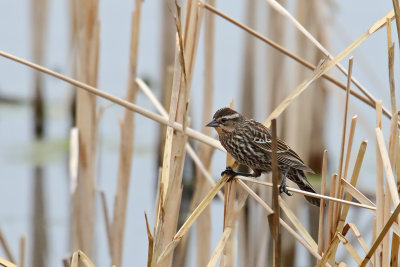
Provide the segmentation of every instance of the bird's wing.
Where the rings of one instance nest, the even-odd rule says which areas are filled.
[[[278,138],[277,141],[277,158],[279,163],[287,165],[304,171],[314,173],[312,169],[305,165],[305,164],[297,154],[297,153],[290,148],[286,143]],[[268,153],[272,153],[272,136],[268,128],[261,124],[255,121],[251,124],[255,127],[249,127],[253,137],[253,141],[258,147],[262,149]]]

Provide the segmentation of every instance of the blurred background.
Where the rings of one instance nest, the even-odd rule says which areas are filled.
[[[13,254],[17,258],[21,235],[26,237],[26,266],[61,266],[63,258],[71,254],[71,216],[72,206],[69,167],[69,140],[71,127],[75,122],[75,88],[60,80],[41,74],[27,67],[0,57],[0,228]],[[210,111],[229,105],[234,98],[236,108],[247,116],[263,122],[274,108],[298,85],[311,75],[310,71],[222,18],[215,16],[213,73],[214,77]],[[79,78],[78,62],[82,59],[77,51],[74,27],[81,3],[61,0],[2,0],[0,4],[0,50],[42,65],[67,76]],[[318,174],[309,179],[318,189],[323,150],[328,149],[328,177],[338,169],[345,94],[340,88],[320,79],[290,106],[278,120],[279,136],[286,140]],[[147,237],[144,211],[148,215],[151,228],[155,214],[158,170],[162,156],[159,146],[164,134],[159,124],[135,114],[134,145],[128,200],[125,236],[123,246],[123,266],[145,266],[147,262]],[[282,4],[335,56],[362,34],[374,23],[393,8],[391,1],[356,0],[352,1],[280,0]],[[175,42],[174,1],[147,0],[142,2],[138,53],[137,76],[145,80],[159,100],[166,104],[166,87],[170,86],[171,77],[169,68],[174,64]],[[119,158],[120,131],[119,122],[124,117],[124,108],[97,97],[97,108],[104,109],[98,123],[95,159],[95,229],[92,259],[99,266],[109,266],[111,262],[108,247],[99,191],[103,190],[110,210],[112,210],[116,189]],[[131,23],[134,1],[100,1],[98,1],[99,38],[97,88],[123,99],[128,84]],[[315,65],[324,57],[312,43],[299,33],[289,21],[277,13],[263,0],[239,0],[221,1],[215,0],[215,7]],[[381,29],[362,44],[351,54],[354,58],[353,75],[378,99],[382,99],[385,107],[390,108],[386,30]],[[361,172],[358,188],[373,199],[375,180],[375,110],[351,96],[348,116],[359,115],[350,166],[353,166],[357,149],[362,140],[370,140]],[[203,127],[205,52],[209,39],[205,39],[202,26],[194,69],[190,101],[191,127],[200,131]],[[223,204],[220,200],[214,200],[211,211],[211,249],[215,247],[222,232]],[[184,207],[185,201],[190,201],[194,185],[193,164],[187,159],[183,176],[184,190],[181,215],[186,215],[189,209]],[[316,223],[307,216],[319,211],[311,210],[301,196],[292,196],[290,202],[297,206],[298,216],[306,226]],[[310,266],[308,254],[303,248],[293,242],[291,247],[294,257],[285,266]],[[367,234],[372,215],[356,208],[350,212],[350,220],[359,221],[368,243],[373,238]],[[216,150],[212,160],[212,174],[216,180],[225,166],[225,154]],[[195,234],[189,241],[186,266],[195,266]],[[139,91],[136,102],[139,106],[157,112],[148,98]],[[249,212],[256,217],[263,213],[256,204],[249,200]],[[335,68],[328,73],[345,84],[347,78]],[[396,60],[398,56],[397,35],[393,29]],[[387,137],[389,120],[384,117],[383,128]],[[397,60],[394,73],[398,74]],[[177,1],[184,7],[186,1]],[[347,68],[347,59],[341,63]],[[262,227],[256,221],[253,227]],[[4,251],[0,249],[0,255],[5,257]],[[255,244],[260,241],[253,235]]]

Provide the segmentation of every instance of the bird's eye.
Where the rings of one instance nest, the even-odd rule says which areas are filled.
[[[223,123],[224,123],[228,120],[226,118],[222,118],[221,121]]]

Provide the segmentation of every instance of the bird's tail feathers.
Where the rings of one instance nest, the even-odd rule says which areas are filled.
[[[298,187],[302,190],[307,191],[312,193],[316,193],[315,189],[312,186],[307,179],[303,171],[301,170],[296,170],[288,173],[288,178],[297,184]],[[312,204],[316,206],[320,206],[320,199],[308,196],[305,196],[306,200]]]

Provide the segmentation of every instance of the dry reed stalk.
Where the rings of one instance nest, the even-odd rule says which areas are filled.
[[[190,144],[188,142],[186,145],[186,151],[192,159],[201,172],[203,176],[207,179],[211,186],[215,186],[215,182],[210,173],[205,166]],[[168,115],[164,108],[152,92],[152,90],[146,85],[142,79],[138,78],[137,77],[136,81],[139,86],[139,87],[146,95],[155,107],[160,114],[165,118],[168,118]],[[218,197],[222,200],[224,200],[224,197],[222,193],[218,191]]]
[[[236,194],[236,180],[232,180],[232,182],[225,183],[225,191],[224,216],[224,230],[229,227],[232,231],[224,245],[223,249],[223,253],[221,257],[220,266],[225,266],[227,267],[234,266],[235,255],[234,250],[235,250],[234,246],[236,222],[235,204]],[[228,160],[229,162],[230,155],[228,155]],[[233,163],[233,158],[230,162]],[[226,166],[231,166],[230,164]]]
[[[362,259],[358,254],[354,248],[348,240],[342,234],[338,233],[338,237],[341,242],[344,246],[345,248],[356,262],[358,264],[360,264],[362,260]]]
[[[352,230],[352,231],[354,234],[360,245],[364,251],[366,253],[367,253],[369,248],[368,247],[366,243],[362,237],[360,233],[355,224],[351,223],[346,224],[345,227],[344,226],[342,234],[345,235],[347,234],[348,230]]]
[[[328,262],[328,261],[332,256],[334,259],[335,255],[336,247],[337,247],[340,241],[339,237],[337,236],[341,235],[340,233],[336,233],[334,237],[333,237],[331,241],[330,239],[328,245],[325,246],[325,251],[322,257],[318,263],[317,262],[317,267],[319,267],[327,264],[331,265]],[[327,234],[331,234],[328,232],[327,230]],[[327,240],[329,239],[325,239],[325,241]],[[328,223],[329,225],[329,220]]]
[[[95,206],[95,160],[97,136],[96,109],[96,96],[85,91],[79,90],[76,97],[76,125],[79,131],[79,148],[78,177],[77,186],[73,196],[72,248],[73,251],[80,249],[84,251],[91,257],[93,250],[94,216]],[[99,40],[100,24],[98,18],[98,2],[95,0],[86,1],[81,5],[75,4],[76,9],[72,11],[77,13],[75,17],[78,32],[77,49],[79,50],[78,71],[78,79],[95,87],[97,86],[98,57],[99,53]]]
[[[389,254],[390,248],[389,250],[390,234],[386,235],[385,236],[382,242],[382,250],[381,254],[382,260],[382,266],[387,267],[389,267]],[[391,213],[391,207],[390,196],[389,192],[388,183],[386,183],[386,191],[384,199],[384,208],[385,206],[384,213],[384,222],[387,222],[390,217]]]
[[[232,228],[226,226],[221,237],[207,265],[207,267],[214,267],[217,263],[218,259],[220,256],[232,232]]]
[[[283,70],[285,59],[284,55],[281,53],[272,49],[268,49],[267,54],[267,62],[272,63],[268,65],[268,74],[266,82],[268,86],[268,104],[269,112],[272,112],[274,107],[281,101],[284,97],[282,90],[276,90],[276,88],[281,88],[283,84],[284,79],[282,79],[285,72]],[[267,25],[269,33],[270,39],[275,41],[278,44],[283,44],[285,39],[285,34],[284,28],[285,24],[284,21],[274,9],[268,9],[268,23]],[[249,19],[247,24],[249,28],[255,28],[255,23],[251,24]],[[279,0],[281,5],[285,5],[286,0]],[[253,1],[247,1],[250,2],[255,2]]]
[[[394,211],[387,222],[379,233],[378,237],[375,240],[373,244],[369,250],[367,254],[360,265],[362,267],[366,265],[369,260],[376,250],[379,244],[381,244],[382,241],[385,236],[391,227],[391,226],[397,219],[398,216],[400,212],[400,205],[397,205]]]
[[[273,267],[281,267],[281,232],[279,220],[280,218],[280,202],[278,197],[279,195],[278,189],[279,181],[278,165],[277,154],[278,149],[277,146],[277,132],[276,119],[272,119],[271,123],[272,145],[271,167],[272,171],[273,190],[272,191],[272,205],[273,211],[272,217],[270,221],[270,226],[273,239]]]
[[[397,110],[396,98],[395,89],[394,66],[394,44],[392,40],[391,21],[387,19],[386,23],[387,33],[388,65],[389,75],[390,93],[392,116],[391,127],[389,143],[389,155],[391,164],[396,171],[397,179],[397,190],[399,193],[400,165],[400,158],[398,150],[399,143],[398,134],[398,130],[393,128],[393,121],[397,122],[398,117]],[[392,240],[391,253],[390,264],[394,266],[398,266],[398,255],[400,244],[400,239],[398,235],[392,234]],[[398,20],[400,11],[398,1],[393,1],[396,19],[397,32],[400,32],[400,25]]]
[[[325,238],[324,255],[326,255],[329,245],[330,244],[333,237],[332,232],[333,224],[332,226],[333,220],[333,211],[334,203],[330,202],[329,201],[328,208],[328,213],[326,231]],[[335,190],[336,180],[337,178],[337,174],[333,174],[332,177],[330,185],[330,197],[332,197],[333,198]]]
[[[82,262],[83,265],[87,267],[95,267],[95,266],[88,256],[83,252],[80,250],[77,251],[72,254],[71,267],[76,267],[80,266],[79,263],[80,262]]]
[[[215,29],[215,17],[210,14],[205,14],[204,35],[204,84],[203,88],[202,131],[205,135],[212,136],[212,129],[209,127],[205,127],[212,116],[213,108],[214,80]],[[206,266],[211,250],[211,207],[209,206],[204,211],[197,220],[196,228],[197,234],[197,252],[196,259],[198,267]],[[207,193],[215,183],[211,184],[207,182],[207,176],[204,176],[202,168],[196,168],[196,179],[195,192],[192,200],[190,213],[194,210],[194,208]],[[204,164],[205,169],[209,174],[213,150],[214,149],[205,144],[200,144],[198,149],[199,161]],[[216,2],[214,0],[210,0],[211,5]],[[188,152],[190,148],[186,148]]]
[[[318,245],[314,240],[310,234],[305,228],[290,208],[288,204],[279,196],[279,203],[282,210],[294,227],[300,234],[304,239],[313,249],[317,251],[318,249]]]
[[[368,209],[373,211],[377,210],[375,206],[371,206],[345,200],[319,194],[301,190],[289,187],[287,187],[288,191],[291,192],[298,193],[303,195],[331,201],[334,202],[342,203],[342,204]],[[272,187],[272,183],[265,182],[254,179],[249,178],[240,176],[236,176],[235,179],[239,179],[245,181],[252,182],[250,183],[260,184],[265,186]]]
[[[131,173],[131,166],[133,150],[134,126],[134,113],[126,109],[124,112],[124,117],[120,124],[121,136],[119,156],[118,177],[114,203],[113,216],[111,227],[111,244],[110,242],[111,258],[112,264],[118,266],[122,266],[123,249],[123,245],[125,229],[128,196]],[[134,9],[131,16],[131,29],[130,52],[128,79],[125,99],[132,103],[136,102],[136,98],[138,87],[136,80],[137,70],[138,48],[140,27],[141,7],[142,1],[136,0]]]
[[[273,42],[264,37],[253,30],[237,22],[228,16],[217,10],[211,6],[203,2],[199,1],[199,5],[204,6],[204,7],[220,16],[252,34],[258,38],[266,42],[276,48],[281,52],[287,55],[309,68],[314,70],[316,68],[309,63],[301,59],[282,48]],[[381,28],[384,24],[388,17],[391,21],[394,17],[394,12],[392,11],[377,21],[362,35],[345,50],[341,53],[351,53],[347,50],[353,50],[364,41],[371,35]],[[376,100],[353,76],[352,82],[369,98],[364,98],[364,96],[352,91],[351,93],[358,98],[369,105],[374,108]],[[339,68],[346,76],[347,74],[346,70],[339,64],[339,61],[334,61],[332,56],[317,42],[314,43],[321,49],[322,47],[324,54],[329,55],[334,65],[338,65]],[[328,76],[323,76],[343,89],[347,88],[342,84],[336,81],[332,78]],[[277,3],[274,3],[273,6],[275,5],[280,6],[276,9],[280,12],[280,9],[284,10],[283,13],[288,13],[292,21],[296,20],[290,15],[290,13]],[[390,118],[390,112],[384,108],[383,110],[385,115]],[[315,41],[311,34],[302,32],[309,36],[312,41]],[[265,0],[271,3],[277,1]],[[300,24],[300,28],[302,28],[305,32],[305,30]]]
[[[397,125],[398,117],[398,113],[394,110],[390,126],[389,150],[389,155],[390,163],[393,167],[396,172],[397,176],[397,192],[399,192],[398,187],[399,183],[398,182],[399,176],[398,178],[399,172],[399,164],[397,164],[397,160],[399,157],[399,142],[398,137],[399,135]],[[393,266],[397,266],[398,262],[398,253],[400,244],[400,240],[399,236],[395,233],[393,233],[392,238],[391,251],[390,262]],[[396,107],[396,101],[392,99],[392,107]],[[393,93],[391,93],[391,98],[395,97],[393,89]],[[389,237],[386,237],[386,242],[388,242]],[[390,204],[386,208],[390,210]],[[386,214],[385,218],[387,219],[388,215]],[[399,222],[398,219],[394,225]],[[394,90],[394,83],[393,88]]]
[[[151,233],[150,227],[148,221],[147,215],[148,214],[144,213],[145,216],[146,226],[147,233],[149,245],[148,243],[148,260],[147,267],[150,267],[151,265],[152,260],[153,256],[153,245],[154,239]]]
[[[348,231],[351,229],[357,240],[364,251],[366,253],[368,253],[369,248],[364,240],[361,235],[355,224],[349,223],[344,226],[342,234],[345,236],[346,234],[347,236]],[[370,262],[373,267],[372,263],[374,262],[374,258],[372,257]],[[357,256],[359,257],[357,253]]]
[[[292,236],[310,252],[310,254],[314,256],[317,260],[321,260],[321,256],[318,254],[317,250],[315,250],[295,231],[284,221],[280,218],[279,222]],[[266,210],[268,214],[272,214],[274,212],[273,211],[257,194],[247,186],[244,182],[239,179],[237,179],[239,185],[241,185],[249,194],[251,196],[259,203],[260,203],[262,207]],[[329,266],[328,263],[327,266]]]
[[[389,192],[391,196],[392,201],[395,207],[396,206],[400,203],[398,192],[397,191],[397,187],[390,162],[383,135],[382,131],[379,127],[377,128],[376,129],[376,134],[378,146],[383,165],[385,173],[387,178],[386,181],[388,184],[389,188]]]
[[[6,267],[18,267],[17,265],[1,257],[0,258],[0,265]]]
[[[351,155],[352,147],[354,136],[356,125],[358,117],[357,115],[354,115],[352,118],[349,135],[348,142],[348,144],[346,154],[346,158],[344,170],[343,174],[343,178],[346,179],[347,179],[347,175],[350,159]]]
[[[107,240],[110,256],[112,255],[112,233],[110,221],[109,213],[105,194],[103,190],[100,191],[100,196],[103,212],[105,226],[106,230]]]
[[[6,255],[6,256],[11,262],[15,262],[15,258],[12,253],[9,245],[5,238],[0,228],[0,243]]]
[[[378,144],[376,147],[376,165],[377,173],[376,180],[376,208],[377,206],[376,222],[375,227],[376,225],[375,233],[379,233],[381,231],[384,224],[384,187],[383,166],[382,159],[380,154]],[[380,100],[376,102],[376,119],[377,127],[382,128],[382,101]],[[381,249],[381,245],[377,250],[375,257],[375,265],[379,260],[378,254],[379,256]]]
[[[361,167],[364,157],[366,150],[367,145],[367,141],[363,140],[360,146],[354,166],[352,175],[350,181],[350,185],[345,187],[346,191],[349,192],[348,188],[352,188],[350,187],[351,186],[355,187],[357,183]],[[349,210],[349,206],[344,206],[339,215],[340,216],[336,229],[337,232],[342,232],[347,216]],[[353,192],[352,194],[348,193],[346,196],[345,200],[350,201],[351,201],[352,197],[357,194]],[[340,179],[345,183],[347,183],[347,182],[344,178]],[[375,206],[370,202],[369,200],[368,205]],[[367,204],[364,202],[360,202],[365,204]]]
[[[284,16],[288,18],[301,33],[305,36],[321,51],[332,60],[335,58],[329,53],[327,49],[322,46],[322,44],[317,41],[312,34],[305,29],[288,11],[277,2],[272,0],[264,0],[269,4],[276,10]],[[364,35],[366,39],[377,30],[382,27],[383,27],[387,17],[391,20],[394,18],[394,12],[392,11],[379,20],[371,27],[368,30]],[[372,95],[352,76],[352,82],[359,88],[361,92],[373,102],[375,103],[376,101]],[[334,63],[340,71],[346,76],[350,76],[344,67],[338,62]]]
[[[169,266],[172,261],[172,255],[167,253],[164,258],[160,257],[173,239],[177,223],[182,189],[181,184],[186,141],[187,141],[186,128],[188,124],[187,114],[188,110],[191,81],[199,33],[202,12],[193,7],[193,12],[187,12],[185,28],[181,30],[180,13],[180,7],[176,4],[178,15],[175,19],[178,31],[177,38],[175,68],[170,107],[169,118],[170,125],[174,122],[181,123],[184,133],[175,131],[170,127],[167,128],[167,135],[165,144],[162,174],[162,182],[164,187],[162,197],[165,199],[160,203],[163,203],[164,216],[158,221],[161,230],[154,235],[155,243],[153,261],[152,265],[163,266]],[[186,33],[182,37],[182,32]]]
[[[19,267],[25,267],[26,257],[25,258],[26,252],[26,237],[27,236],[23,235],[20,237],[19,250],[20,248],[19,261]]]
[[[349,59],[348,72],[347,80],[346,93],[345,101],[343,125],[342,130],[342,136],[340,152],[340,156],[338,170],[338,179],[336,180],[335,191],[335,196],[336,198],[340,198],[340,193],[341,189],[340,180],[344,177],[342,174],[343,169],[344,153],[345,144],[346,140],[347,118],[348,114],[349,94],[352,76],[353,58],[354,57],[350,57]],[[339,222],[340,212],[340,205],[336,203],[335,203],[333,207],[333,213],[334,213],[336,217],[334,219],[333,224],[333,228],[337,228],[338,220]],[[330,262],[331,264],[334,262]]]
[[[154,239],[154,244],[152,266],[169,266],[172,262],[171,256],[166,259],[162,263],[158,264],[157,259],[164,248],[172,238],[176,228],[178,217],[182,189],[181,184],[183,165],[183,159],[185,155],[185,150],[181,148],[185,146],[186,140],[185,136],[181,133],[175,133],[171,127],[167,127],[167,131],[164,151],[161,184],[163,184],[163,191],[160,196],[161,200],[159,209],[163,211],[158,214],[157,223],[159,230],[155,232]],[[181,96],[181,85],[182,77],[181,66],[179,59],[180,48],[177,40],[175,56],[175,69],[169,116],[169,121],[172,122],[178,119],[181,123],[183,119],[180,115],[177,119],[178,108],[181,111],[182,100],[179,106],[178,100]]]
[[[243,38],[244,46],[243,53],[241,58],[242,64],[240,92],[241,94],[240,98],[241,100],[241,113],[245,116],[250,118],[254,116],[254,96],[256,88],[255,87],[255,55],[256,51],[255,46],[255,38],[249,35],[245,35]],[[254,28],[257,19],[256,6],[256,2],[257,1],[253,0],[246,1],[245,21],[250,27]],[[215,18],[216,16],[210,12],[206,12],[206,15],[209,15]],[[212,6],[215,6],[215,3],[208,3]],[[273,63],[272,59],[268,59],[272,61]]]
[[[208,193],[196,208],[190,215],[175,235],[173,239],[164,250],[160,255],[156,262],[161,262],[167,256],[168,256],[177,245],[182,238],[188,231],[193,224],[204,209],[204,208],[208,206],[217,193],[225,184],[230,177],[229,175],[224,175]],[[236,162],[232,167],[234,170],[237,166]]]
[[[280,52],[288,56],[311,70],[315,70],[317,67],[310,63],[291,53],[285,49],[269,39],[265,37],[248,27],[238,22],[227,15],[219,11],[213,7],[203,2],[199,1],[199,5],[204,7],[208,10],[214,13],[232,23],[261,40],[272,46],[272,47],[276,49]],[[375,104],[373,103],[367,98],[352,89],[350,93],[360,100],[374,108],[375,108]],[[346,90],[346,86],[327,74],[324,74],[321,76],[342,89]],[[390,113],[384,110],[386,116],[390,117]]]
[[[325,214],[325,200],[321,199],[319,215],[318,239],[318,252],[322,257],[323,247],[324,230]],[[322,169],[321,180],[321,195],[325,195],[326,187],[326,183],[327,163],[327,150],[324,150],[323,157]]]
[[[344,189],[342,186],[342,179],[347,179],[348,165],[349,167],[350,157],[354,136],[354,134],[356,126],[358,116],[356,115],[352,118],[348,141],[345,164],[344,169],[342,176],[342,177],[340,180],[340,185],[339,198],[343,199],[344,195]],[[342,207],[339,203],[338,210],[339,211],[343,210],[342,209]]]
[[[341,180],[341,185],[345,192],[346,191],[350,196],[349,195],[350,202],[352,197],[361,203],[368,206],[375,207],[375,209],[370,211],[372,211],[374,215],[375,213],[376,207],[374,203],[363,194],[354,186],[346,180],[342,179]],[[342,215],[343,213],[343,212],[344,208],[342,211]],[[343,220],[341,219],[340,219],[341,221]],[[346,198],[347,200],[347,195]]]
[[[386,22],[387,35],[387,39],[388,59],[389,81],[390,88],[390,92],[391,108],[392,114],[396,112],[397,108],[396,102],[395,91],[394,67],[394,43],[392,42],[391,27],[391,22],[388,18]],[[398,23],[397,20],[396,23]]]
[[[79,81],[60,74],[51,70],[23,59],[19,58],[7,53],[0,51],[0,55],[9,59],[20,63],[57,78],[73,85],[79,88],[117,104],[132,111],[140,114],[163,125],[168,125],[174,129],[181,132],[184,130],[181,124],[174,122],[169,125],[169,121],[161,116],[138,106],[127,101],[121,98],[116,97],[103,91],[101,91],[95,87]],[[212,138],[190,128],[186,128],[185,134],[190,137],[200,141],[208,144],[220,150],[225,151],[225,149],[220,145],[219,141]]]
[[[46,227],[47,223],[47,212],[45,200],[44,167],[40,164],[36,164],[33,169],[33,184],[32,189],[33,199],[32,203],[33,217],[32,224],[33,242],[35,245],[31,247],[32,262],[33,266],[47,266],[48,244],[48,232]],[[45,59],[46,43],[46,36],[48,9],[48,1],[44,0],[31,0],[32,14],[31,26],[32,38],[32,52],[33,60],[39,64],[43,64]],[[35,142],[43,140],[45,136],[46,114],[43,92],[44,80],[43,74],[38,72],[34,72],[33,89],[34,93],[32,101],[33,125],[33,134]]]
[[[400,7],[398,1],[394,0],[392,0],[393,5],[395,13],[396,23],[397,32],[399,43],[400,45]]]

